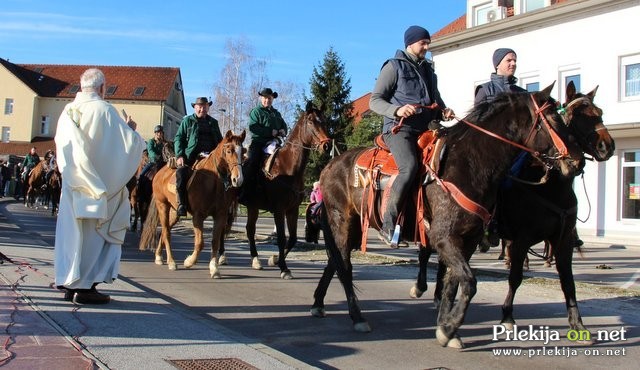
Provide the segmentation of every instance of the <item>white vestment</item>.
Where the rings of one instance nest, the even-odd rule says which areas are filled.
[[[54,265],[56,285],[74,289],[89,289],[95,283],[105,282],[110,283],[118,276],[121,248],[130,219],[130,209],[126,184],[135,173],[146,145],[142,137],[128,126],[114,107],[95,93],[79,92],[74,101],[66,106],[59,119],[55,138],[57,154],[57,164],[62,176],[62,191],[56,228]]]

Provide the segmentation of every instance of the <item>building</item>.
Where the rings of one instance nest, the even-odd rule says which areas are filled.
[[[138,125],[137,131],[146,139],[153,137],[153,128],[160,123],[164,126],[166,139],[172,138],[177,130],[178,125],[186,113],[186,109],[179,68],[165,67],[101,66],[71,65],[25,64],[15,64],[0,58],[0,102],[4,103],[4,108],[0,115],[1,138],[0,143],[0,155],[16,154],[25,155],[33,145],[41,154],[56,146],[53,141],[57,127],[57,121],[65,105],[72,101],[80,88],[80,76],[87,69],[93,67],[100,68],[105,74],[107,85],[105,99],[114,105],[117,109],[131,115]]]
[[[531,91],[542,89],[555,81],[554,98],[564,102],[564,89],[569,81],[574,81],[579,90],[586,93],[599,86],[595,100],[596,104],[603,109],[605,123],[616,142],[616,154],[605,163],[587,162],[584,178],[577,178],[574,187],[579,200],[578,218],[585,223],[577,222],[581,235],[605,236],[623,238],[640,238],[640,85],[640,43],[635,38],[639,30],[637,22],[640,17],[640,0],[467,0],[467,13],[434,34],[431,46],[432,57],[439,79],[439,89],[448,106],[453,107],[460,116],[472,106],[475,87],[489,80],[490,73],[495,71],[490,60],[495,48],[508,47],[516,50],[518,58],[516,75],[519,79],[519,85]]]

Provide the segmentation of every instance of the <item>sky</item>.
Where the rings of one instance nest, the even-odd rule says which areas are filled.
[[[256,57],[267,60],[266,73],[270,81],[288,81],[301,84],[308,96],[313,68],[320,66],[327,51],[332,47],[344,64],[346,76],[351,79],[351,100],[370,92],[383,62],[394,55],[396,49],[403,48],[403,35],[406,28],[414,24],[423,26],[433,34],[466,12],[466,0],[435,0],[398,4],[389,1],[371,0],[367,1],[327,0],[320,2],[297,0],[254,1],[250,0],[225,1],[202,0],[194,2],[131,0],[88,1],[70,0],[61,1],[41,0],[2,0],[0,11],[0,57],[17,64],[63,64],[180,67],[187,107],[198,96],[212,96],[212,85],[217,82],[225,62],[225,42],[242,38],[252,45]]]

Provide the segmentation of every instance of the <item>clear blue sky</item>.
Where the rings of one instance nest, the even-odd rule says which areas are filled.
[[[0,9],[0,57],[18,64],[64,64],[180,67],[187,104],[197,96],[211,96],[211,85],[218,79],[224,63],[224,41],[245,37],[255,49],[256,56],[269,59],[266,73],[270,80],[292,81],[303,85],[308,95],[308,83],[314,67],[320,64],[327,50],[332,46],[344,63],[347,76],[351,79],[351,98],[356,99],[372,89],[382,62],[393,55],[396,49],[403,47],[403,32],[409,25],[418,24],[428,29],[432,34],[466,12],[466,0],[430,0],[414,2],[328,0],[317,2],[294,0],[255,1],[249,0],[226,1],[222,0],[176,1],[118,0],[101,1],[3,0]]]

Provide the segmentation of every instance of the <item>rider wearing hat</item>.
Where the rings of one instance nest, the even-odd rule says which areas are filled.
[[[214,118],[208,115],[208,111],[212,103],[205,97],[199,97],[191,104],[194,109],[194,114],[185,116],[180,125],[174,139],[174,147],[177,160],[176,180],[177,200],[177,216],[186,216],[187,212],[187,195],[186,190],[187,182],[190,176],[190,168],[194,164],[200,153],[211,153],[223,139],[219,126],[218,121]]]
[[[272,106],[274,99],[278,97],[278,93],[269,88],[264,88],[258,92],[260,104],[251,110],[249,117],[249,131],[251,132],[252,140],[248,150],[247,157],[243,169],[244,183],[240,197],[240,202],[246,201],[247,196],[255,190],[256,175],[262,162],[263,156],[263,150],[267,143],[277,137],[285,137],[288,131],[286,123],[279,112]]]
[[[149,161],[144,167],[141,172],[139,176],[145,176],[150,169],[154,166],[160,167],[163,163],[163,158],[162,154],[164,145],[165,143],[163,127],[160,123],[154,127],[154,138],[147,141],[147,150]]]

